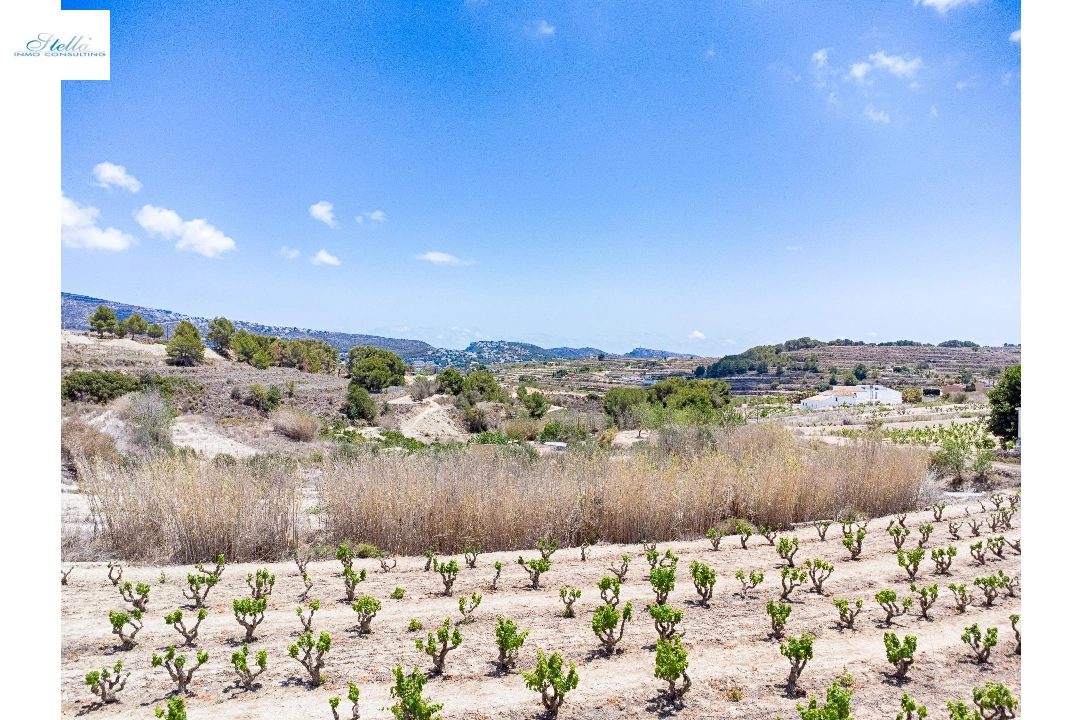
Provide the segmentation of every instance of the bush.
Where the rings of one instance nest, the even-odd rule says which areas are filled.
[[[902,711],[896,715],[896,720],[914,720],[914,712],[917,718],[923,719],[927,717],[927,709],[924,705],[918,707],[915,701],[911,699],[908,693],[903,693],[900,703]]]
[[[186,659],[184,655],[176,655],[175,646],[171,645],[161,657],[156,653],[152,653],[151,667],[165,667],[170,677],[177,686],[174,692],[178,695],[184,695],[197,669],[208,660],[208,653],[204,651],[197,651],[195,665],[185,671]]]
[[[287,650],[290,657],[298,661],[308,674],[308,683],[313,687],[321,685],[326,679],[322,672],[325,665],[324,655],[328,652],[331,646],[331,636],[325,632],[320,633],[318,640],[314,637],[312,632],[306,632],[301,634],[296,643],[288,646]]]
[[[135,647],[136,643],[135,637],[139,631],[143,628],[143,623],[141,622],[142,612],[136,608],[129,613],[125,612],[114,612],[110,611],[109,617],[112,628],[112,633],[118,636],[121,641],[123,649],[129,650]],[[132,627],[132,631],[125,631],[125,627],[129,625]]]
[[[155,388],[150,388],[144,391],[132,394],[126,414],[133,440],[137,445],[150,448],[171,446],[171,431],[175,421],[175,413],[171,403]]]
[[[734,577],[742,583],[742,598],[746,598],[748,589],[753,589],[764,580],[764,572],[752,570],[746,575],[743,569],[738,569]]]
[[[520,385],[516,393],[530,417],[537,419],[543,417],[551,406],[544,396],[541,392],[529,392],[524,385]]]
[[[973,688],[973,700],[976,706],[971,712],[963,700],[946,702],[952,720],[1007,720],[1007,718],[1014,718],[1018,703],[1004,684],[988,681],[983,688]]]
[[[924,548],[918,547],[908,551],[897,549],[897,559],[898,565],[906,571],[910,580],[915,579],[920,563],[924,557]]]
[[[203,362],[205,348],[201,340],[198,329],[186,320],[181,322],[176,326],[172,339],[166,344],[166,353],[170,364],[185,366],[192,366]]]
[[[350,386],[358,386],[369,391],[378,392],[388,387],[403,385],[405,381],[405,365],[402,359],[392,352],[369,346],[354,346],[348,353],[347,363],[350,370]]]
[[[575,618],[574,604],[581,596],[581,590],[567,586],[560,588],[560,596],[562,601],[565,605],[565,610],[562,617],[569,618]]]
[[[794,589],[808,580],[808,572],[803,568],[796,568],[782,567],[781,572],[781,580],[782,590],[780,600],[787,600]]]
[[[1020,629],[1018,625],[1020,621],[1020,614],[1011,614],[1009,617],[1014,635],[1015,633],[1016,643],[1015,654],[1021,654],[1021,638]]]
[[[795,535],[790,538],[784,536],[777,540],[776,553],[783,559],[787,561],[789,567],[795,567],[794,557],[799,547],[799,538]]]
[[[167,704],[165,708],[159,707],[154,710],[156,717],[166,720],[187,720],[184,701],[183,697],[175,696],[168,699]]]
[[[266,597],[255,599],[248,597],[246,598],[233,600],[233,609],[236,620],[245,628],[246,633],[244,642],[249,643],[254,640],[254,631],[263,620],[267,605]]]
[[[351,603],[355,600],[356,594],[356,590],[360,582],[366,580],[367,572],[366,568],[361,568],[359,572],[355,571],[350,566],[343,569],[343,580],[346,592],[346,600]]]
[[[889,626],[894,618],[907,613],[911,607],[913,602],[912,597],[907,597],[903,599],[900,606],[897,601],[897,593],[891,589],[883,589],[875,595],[875,600],[880,604],[886,615],[885,624]]]
[[[281,434],[294,440],[308,442],[314,439],[318,434],[321,428],[321,423],[319,419],[312,415],[293,408],[283,408],[274,412],[271,417],[271,421],[276,431]]]
[[[992,648],[996,646],[998,639],[998,628],[993,627],[987,629],[983,636],[978,625],[976,623],[965,628],[961,638],[966,643],[970,646],[974,653],[977,662],[982,664],[987,662]]]
[[[534,672],[522,672],[526,684],[529,689],[540,693],[542,704],[552,717],[557,717],[567,693],[576,688],[580,680],[573,662],[569,662],[569,669],[565,675],[563,671],[563,657],[558,653],[553,653],[548,656],[539,648],[537,652],[537,665]]]
[[[843,546],[851,553],[851,560],[856,560],[862,552],[862,542],[866,535],[864,528],[858,528],[856,533],[849,532],[844,534],[842,541]]]
[[[605,604],[611,607],[616,607],[619,603],[620,586],[621,582],[618,577],[605,576],[597,583],[599,588],[602,600]]]
[[[267,568],[260,568],[255,574],[249,573],[247,577],[247,583],[249,586],[252,598],[258,600],[271,595],[276,576],[270,573]]]
[[[120,396],[140,389],[141,385],[138,379],[116,372],[80,371],[74,371],[63,377],[61,384],[61,394],[63,398],[72,401],[90,402],[104,404]]]
[[[623,637],[626,622],[631,619],[633,610],[631,602],[627,602],[621,613],[614,605],[602,605],[595,610],[592,620],[592,630],[602,643],[606,655],[612,655],[617,645]]]
[[[884,632],[884,638],[887,660],[895,666],[894,677],[900,680],[905,676],[914,661],[913,656],[917,646],[916,636],[906,635],[904,641],[900,641],[897,635],[891,632]]]
[[[782,655],[789,659],[791,667],[787,682],[787,692],[790,696],[795,694],[797,690],[797,683],[802,672],[808,661],[813,658],[813,647],[814,637],[807,633],[803,633],[799,638],[790,637],[787,641],[781,644],[780,650]]]
[[[826,702],[820,707],[817,702],[817,697],[812,694],[807,709],[797,703],[797,709],[802,720],[852,720],[850,702],[852,691],[846,690],[835,680],[827,692]]]
[[[948,574],[952,560],[957,554],[957,549],[953,545],[946,548],[939,548],[932,551],[931,556],[936,565],[935,574]]]
[[[473,621],[472,614],[480,605],[483,597],[481,593],[477,592],[473,592],[469,598],[464,596],[459,598],[458,608],[463,619],[456,624],[468,624]]]
[[[392,669],[395,679],[395,684],[390,691],[391,696],[399,700],[390,708],[396,720],[438,720],[435,714],[442,708],[442,704],[432,704],[422,697],[423,687],[427,680],[425,675],[415,668],[409,676],[405,676],[400,665]]]
[[[452,633],[450,619],[446,618],[438,628],[436,634],[428,633],[427,642],[417,639],[415,643],[417,649],[429,655],[433,662],[433,673],[440,676],[443,672],[447,654],[461,644],[462,637],[457,626]]]
[[[700,597],[700,604],[705,607],[709,607],[709,601],[711,600],[714,586],[716,581],[716,572],[706,564],[693,560],[690,566],[690,571],[696,591]]]
[[[313,629],[312,624],[315,612],[319,610],[320,606],[320,599],[314,599],[308,602],[307,607],[309,611],[306,618],[304,610],[300,605],[296,609],[296,613],[301,622],[303,632],[312,632]]]
[[[356,421],[373,421],[377,415],[377,408],[368,391],[363,387],[351,383],[347,390],[343,411],[347,418]]]
[[[660,638],[656,645],[655,666],[655,677],[668,682],[668,699],[672,702],[681,704],[683,697],[690,688],[691,682],[686,672],[688,664],[686,650],[682,649],[680,637],[676,636],[669,640]],[[677,687],[677,682],[682,678],[682,684]]]
[[[267,650],[261,649],[255,656],[257,671],[253,672],[248,664],[249,653],[248,644],[244,643],[241,651],[235,651],[230,658],[237,676],[236,682],[237,686],[249,690],[254,689],[256,678],[266,670],[267,660]]]
[[[130,671],[122,676],[122,660],[118,659],[112,670],[106,667],[99,671],[91,671],[84,678],[85,684],[89,686],[92,693],[99,697],[102,704],[114,703],[118,701],[117,694],[123,689],[130,674]]]
[[[819,594],[824,594],[823,585],[835,569],[833,564],[818,558],[812,559],[808,558],[805,563],[811,583],[815,591]]]
[[[741,547],[746,550],[747,548],[746,542],[753,535],[755,531],[754,527],[742,521],[737,521],[735,528],[736,533],[740,536]]]
[[[347,684],[349,689],[347,696],[349,700],[353,703],[352,715],[350,720],[359,720],[360,716],[359,702],[360,690],[356,684],[351,681]],[[341,720],[337,710],[342,698],[337,696],[332,696],[328,701],[332,709],[334,720]]]
[[[838,598],[834,598],[833,603],[839,612],[839,625],[850,629],[854,628],[855,619],[862,609],[863,603],[863,599],[857,599],[851,607],[848,599]]]
[[[684,633],[676,633],[676,627],[681,622],[683,611],[675,609],[667,605],[648,605],[647,610],[654,622],[655,629],[661,640],[669,640],[676,636],[682,636]]]
[[[434,569],[441,575],[445,588],[444,595],[450,597],[451,595],[451,589],[457,577],[459,570],[456,559],[451,559],[443,563],[437,559],[434,562]]]
[[[199,608],[195,625],[190,629],[186,627],[183,621],[183,612],[179,609],[164,617],[165,622],[172,625],[182,636],[185,640],[184,645],[192,645],[197,638],[199,627],[201,623],[208,615],[206,608]]]
[[[540,559],[532,559],[527,562],[521,555],[518,559],[518,564],[524,568],[530,578],[531,584],[531,588],[535,590],[539,588],[539,581],[542,574],[550,569],[551,565],[550,561],[544,557]]]
[[[510,619],[498,615],[495,633],[499,653],[497,661],[506,672],[515,666],[517,659],[517,655],[530,631],[527,629],[520,632],[517,625]]]
[[[110,435],[99,430],[77,419],[70,419],[63,422],[61,426],[61,457],[63,464],[76,465],[76,459],[91,462],[97,458],[109,462],[114,461],[119,457],[115,439]]]
[[[280,406],[281,400],[281,391],[276,385],[268,389],[259,384],[252,384],[249,388],[249,393],[245,402],[259,411],[266,414],[274,411]]]
[[[785,624],[792,611],[792,605],[779,601],[776,603],[772,600],[768,600],[766,607],[766,611],[771,621],[772,635],[776,638],[781,639],[784,634]]]
[[[934,584],[918,589],[915,584],[910,584],[910,591],[917,593],[917,600],[921,609],[921,618],[927,620],[931,620],[928,613],[938,598],[938,585]]]
[[[357,629],[359,634],[371,634],[371,623],[377,613],[381,608],[381,604],[379,600],[369,595],[365,594],[352,603],[351,608],[357,615],[358,621],[358,625]]]

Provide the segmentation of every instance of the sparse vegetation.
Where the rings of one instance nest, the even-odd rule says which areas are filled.
[[[973,625],[966,627],[961,637],[963,641],[970,646],[974,653],[975,658],[978,663],[986,663],[993,648],[997,645],[998,637],[998,629],[994,627],[988,629],[983,633],[975,622]]]
[[[456,626],[452,633],[450,618],[446,618],[442,624],[437,628],[436,634],[428,633],[427,642],[417,638],[415,642],[417,649],[425,653],[433,660],[433,674],[442,675],[448,653],[459,646],[462,642],[462,635]]]
[[[255,656],[255,663],[258,670],[253,671],[248,663],[249,657],[248,643],[245,643],[240,651],[235,651],[230,658],[237,676],[236,681],[237,686],[249,690],[256,689],[256,679],[267,669],[267,653],[266,649],[260,649]]]
[[[813,658],[813,648],[814,636],[803,632],[799,638],[791,637],[781,644],[780,651],[790,661],[791,667],[787,682],[787,693],[791,696],[797,693],[797,683],[808,661]]]
[[[518,653],[529,634],[529,629],[519,631],[517,624],[510,619],[499,616],[497,620],[495,633],[497,646],[499,650],[497,661],[506,672],[512,670],[516,663]]]
[[[123,661],[119,658],[111,670],[107,667],[87,673],[84,679],[85,684],[89,687],[92,693],[99,698],[102,704],[108,704],[118,702],[117,694],[124,689],[127,680],[130,675],[130,671],[123,674]]]
[[[764,573],[760,571],[750,570],[746,575],[743,569],[738,569],[734,577],[742,583],[742,598],[746,598],[749,589],[753,589],[764,580]]]
[[[884,637],[887,659],[895,668],[894,677],[900,680],[905,677],[914,661],[913,655],[917,646],[916,636],[906,635],[903,642],[897,635],[891,632],[885,632]]]
[[[617,645],[623,637],[625,625],[632,618],[632,602],[627,602],[622,611],[618,610],[614,605],[602,605],[595,610],[592,620],[592,630],[601,642],[606,655],[612,655]]]
[[[863,599],[856,599],[851,606],[849,600],[841,598],[834,598],[833,603],[839,612],[839,625],[849,629],[854,629],[855,620],[861,611],[863,606]]]
[[[325,666],[325,655],[331,648],[331,636],[325,632],[320,633],[317,640],[312,631],[301,633],[296,643],[287,646],[289,656],[300,663],[308,675],[307,681],[310,686],[317,687],[326,681],[322,671]]]
[[[780,640],[784,635],[785,624],[791,613],[792,609],[792,605],[781,601],[776,602],[769,599],[766,605],[766,610],[771,622],[771,635]]]
[[[539,648],[537,652],[537,665],[534,672],[522,672],[527,688],[540,693],[542,704],[551,717],[556,718],[567,694],[578,686],[579,678],[574,663],[570,661],[566,675],[563,670],[563,658],[558,652],[547,655]]]
[[[177,655],[175,646],[171,645],[161,657],[156,653],[152,654],[151,667],[164,667],[177,687],[173,692],[177,695],[182,695],[186,693],[196,671],[208,660],[209,656],[207,652],[201,650],[196,652],[196,663],[185,671],[186,660],[185,655]]]

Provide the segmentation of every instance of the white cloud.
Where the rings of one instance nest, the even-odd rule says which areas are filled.
[[[143,184],[127,172],[125,167],[105,161],[94,166],[93,172],[99,186],[106,187],[116,186],[127,190],[132,193],[138,193]]]
[[[300,251],[296,249],[289,248],[288,246],[284,246],[280,249],[279,254],[288,259],[292,260],[298,257],[300,253]]]
[[[934,8],[941,14],[960,6],[968,4],[976,4],[980,0],[914,0],[914,5],[921,5]]]
[[[972,85],[971,79],[966,81],[960,81],[956,83],[956,88],[960,91],[964,90]]]
[[[310,216],[324,223],[333,228],[336,224],[332,204],[326,201],[320,201],[310,206],[309,211]]]
[[[888,124],[890,121],[889,115],[884,111],[876,109],[872,105],[868,105],[863,112],[864,116],[877,123]]]
[[[376,210],[369,213],[363,213],[355,218],[357,223],[363,223],[365,218],[373,222],[382,223],[386,221],[386,214],[380,210]]]
[[[938,111],[936,107],[932,106],[929,112],[929,116],[935,118],[933,117],[938,117]]]
[[[113,227],[104,229],[97,227],[97,221],[100,211],[94,207],[82,205],[62,194],[61,199],[61,239],[64,246],[75,248],[120,251],[125,250],[137,242],[135,238]]]
[[[850,71],[847,76],[849,78],[853,78],[859,82],[863,82],[864,78],[871,69],[872,66],[868,63],[864,62],[859,62],[852,65],[851,64]]]
[[[466,261],[447,253],[436,251],[430,251],[423,254],[414,255],[415,259],[426,261],[438,265],[465,265],[472,264],[472,261]]]
[[[180,251],[193,252],[209,257],[214,257],[228,251],[236,249],[235,242],[204,219],[196,219],[184,222],[175,211],[147,204],[135,214],[135,219],[151,236],[158,235],[168,239],[177,238],[176,249]]]
[[[698,330],[695,330],[689,334],[687,338],[695,340],[705,339],[706,336]]]
[[[338,266],[341,264],[340,260],[323,249],[320,249],[317,253],[311,260],[312,264],[319,265],[327,265]]]
[[[556,30],[555,26],[551,25],[545,20],[541,20],[538,25],[537,30],[537,34],[540,36],[552,36]]]
[[[822,68],[826,66],[830,48],[823,48],[812,54],[812,62],[815,67]]]
[[[1009,37],[1010,42],[1017,43],[1021,42],[1021,28],[1011,33]]]
[[[705,57],[710,58],[715,56],[715,50],[714,46],[711,46],[705,53]]]
[[[869,56],[877,68],[885,69],[899,77],[911,77],[915,71],[921,67],[922,63],[920,57],[910,60],[906,60],[900,56],[891,56],[887,55],[882,51]]]
[[[839,102],[837,98],[836,93],[832,91],[828,97],[828,103],[835,105],[839,105]]]

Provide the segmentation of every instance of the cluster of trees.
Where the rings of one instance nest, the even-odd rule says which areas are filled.
[[[161,338],[164,334],[164,328],[157,323],[149,324],[136,312],[119,321],[116,312],[106,306],[100,304],[95,311],[88,319],[88,323],[93,330],[99,333],[99,337],[103,338],[106,333],[119,337],[146,335],[153,339]]]
[[[405,365],[403,360],[392,352],[369,346],[355,346],[347,353],[347,362],[350,378],[345,400],[344,413],[352,420],[374,420],[377,413],[376,406],[370,395],[371,392],[380,392],[389,387],[405,384]]]
[[[338,351],[326,342],[312,339],[283,339],[272,336],[259,335],[236,329],[234,323],[223,317],[217,317],[210,322],[206,336],[207,342],[221,355],[249,364],[258,369],[265,369],[271,366],[291,367],[314,373],[332,373],[338,368]]]
[[[1018,435],[1018,409],[1021,403],[1021,365],[1007,367],[1002,377],[987,395],[991,408],[989,423],[989,431],[1006,441],[1016,440]]]
[[[495,379],[493,375],[483,368],[473,370],[464,376],[451,366],[440,372],[436,377],[437,389],[441,392],[461,398],[471,405],[481,401],[500,402],[508,400],[506,394]]]
[[[707,423],[719,421],[731,400],[731,389],[728,383],[720,380],[691,380],[681,377],[671,377],[654,384],[648,388],[613,388],[606,393],[603,400],[604,411],[611,417],[618,427],[635,427],[642,428],[682,419],[694,422]]]

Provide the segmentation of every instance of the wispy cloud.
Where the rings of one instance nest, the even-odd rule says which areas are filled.
[[[707,50],[706,51],[704,56],[707,58],[711,58],[715,56],[715,49],[713,45]]]
[[[868,105],[864,110],[863,115],[876,123],[887,124],[890,122],[889,115],[884,111],[875,108],[871,105]]]
[[[537,27],[537,34],[540,36],[550,36],[554,35],[556,28],[545,20],[541,20]]]
[[[365,219],[367,219],[373,222],[382,223],[386,221],[386,214],[380,210],[376,210],[368,213],[363,213],[355,218],[357,223],[363,223]]]
[[[851,65],[849,73],[846,77],[853,79],[859,82],[863,82],[866,76],[873,66],[866,62],[858,62]]]
[[[110,227],[103,229],[97,226],[97,221],[100,211],[95,207],[82,205],[62,194],[61,199],[61,239],[64,247],[112,251],[124,251],[137,242],[135,238],[115,228]]]
[[[911,77],[922,64],[922,60],[918,57],[911,60],[907,60],[900,56],[890,56],[880,51],[868,57],[878,68],[885,69],[899,77]]]
[[[143,184],[127,172],[125,167],[106,161],[94,166],[93,172],[99,186],[104,187],[119,187],[127,190],[132,193],[138,193]]]
[[[914,0],[914,5],[921,5],[933,8],[943,14],[957,7],[969,4],[975,4],[981,0]]]
[[[812,54],[812,62],[815,67],[822,68],[826,66],[827,64],[830,48],[823,48]]]
[[[336,226],[335,216],[333,210],[333,206],[330,202],[324,201],[320,201],[310,206],[309,211],[310,216],[326,224],[332,228]]]
[[[707,338],[703,333],[697,330],[693,330],[688,336],[688,338],[694,340],[699,340]]]
[[[1015,43],[1021,43],[1022,32],[1020,28],[1017,30],[1012,32],[1009,37],[1010,42]]]
[[[414,259],[425,261],[439,265],[453,265],[453,266],[474,264],[470,261],[463,260],[453,255],[447,253],[436,251],[430,251],[422,254],[414,255]]]
[[[184,221],[175,211],[147,204],[135,214],[135,219],[151,236],[158,235],[168,239],[177,238],[175,247],[178,251],[193,252],[212,258],[237,248],[234,241],[204,219]]]
[[[338,266],[341,264],[340,260],[323,249],[320,249],[317,253],[311,260],[312,264],[317,265],[325,265]]]
[[[287,246],[283,246],[279,252],[280,255],[290,260],[296,259],[299,255],[300,251],[296,249],[290,248]]]

